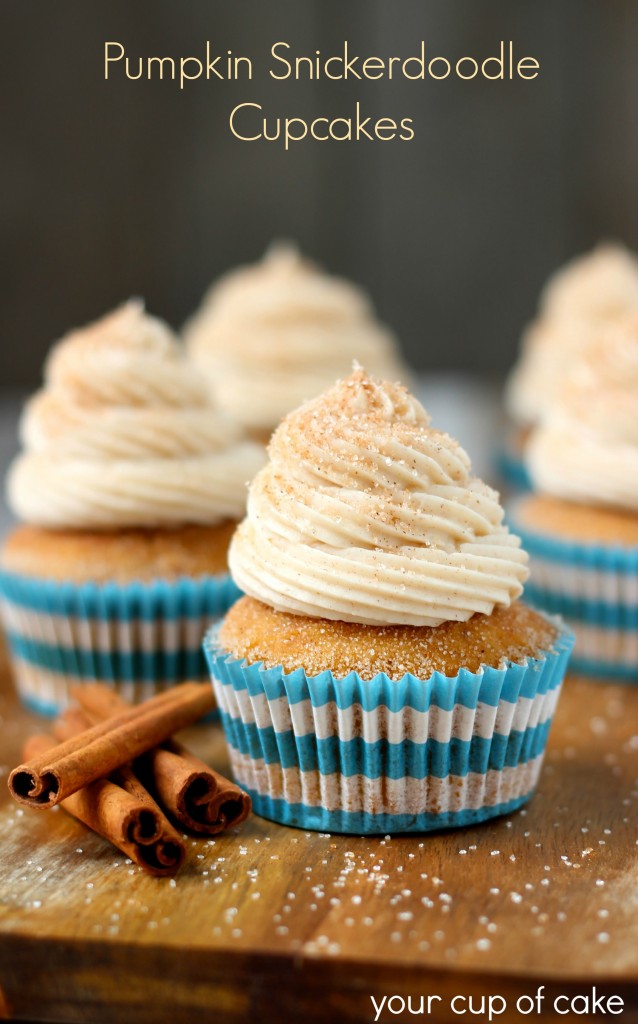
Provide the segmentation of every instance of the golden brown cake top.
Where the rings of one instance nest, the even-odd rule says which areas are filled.
[[[497,609],[490,615],[477,614],[465,622],[448,622],[436,627],[387,626],[381,627],[304,617],[279,612],[251,598],[243,597],[228,613],[220,630],[220,642],[223,648],[235,657],[244,658],[251,664],[262,661],[267,669],[281,665],[288,672],[302,667],[311,677],[329,669],[339,679],[354,670],[366,681],[383,672],[396,681],[408,673],[425,680],[435,671],[454,677],[463,667],[475,673],[483,666],[500,667],[506,659],[520,663],[551,649],[558,635],[556,627],[543,616],[517,601],[507,609]]]
[[[20,575],[76,583],[93,582],[99,584],[114,582],[124,584],[133,581],[147,582],[156,579],[174,580],[186,576],[192,578],[212,574],[221,574],[227,572],[227,548],[236,524],[227,522],[214,526],[191,525],[173,529],[144,530],[134,529],[106,533],[98,531],[52,531],[30,526],[21,526],[12,531],[5,540],[0,558],[3,569]]]
[[[594,544],[599,543],[632,547],[638,546],[638,516],[630,512],[580,504],[545,495],[530,495],[520,500],[516,507],[516,519],[521,527],[551,537]]]

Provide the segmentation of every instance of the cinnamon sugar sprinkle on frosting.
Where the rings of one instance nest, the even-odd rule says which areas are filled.
[[[447,620],[466,620],[478,611],[488,614],[497,606],[506,607],[521,593],[528,558],[505,526],[497,493],[471,474],[470,458],[455,440],[432,428],[423,406],[401,385],[377,381],[359,369],[286,418],[274,434],[269,449],[270,461],[251,484],[247,516],[231,544],[229,563],[236,582],[248,594],[283,612],[370,624],[436,625]]]
[[[532,434],[528,451],[529,466],[536,485],[541,491],[562,499],[635,512],[638,508],[638,309],[609,325],[587,349],[558,390],[552,410]]]
[[[264,462],[263,449],[243,439],[241,430],[216,409],[196,371],[189,365],[168,325],[146,313],[141,301],[133,299],[96,322],[69,334],[53,348],[45,366],[45,385],[26,405],[21,423],[21,437],[25,451],[13,462],[8,479],[8,497],[14,513],[25,522],[46,528],[109,529],[175,526],[190,523],[209,525],[241,517],[245,508],[246,482]]]
[[[271,431],[287,412],[331,385],[337,377],[347,372],[354,356],[384,377],[403,374],[393,334],[378,320],[367,293],[349,281],[328,274],[300,254],[290,243],[279,243],[270,247],[263,259],[256,264],[235,269],[215,284],[183,331],[190,356],[210,382],[219,405],[251,430]]]

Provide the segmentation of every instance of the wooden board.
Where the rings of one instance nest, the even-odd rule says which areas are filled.
[[[543,1020],[590,1019],[553,1013],[550,1005],[556,994],[619,994],[625,1002],[623,1024],[638,1018],[638,690],[569,679],[560,705],[538,794],[526,810],[491,824],[432,836],[363,838],[316,834],[279,827],[255,816],[236,833],[213,841],[189,840],[188,863],[175,881],[150,879],[62,812],[24,812],[4,800],[0,815],[0,1016],[37,1020],[136,1022],[374,1021],[372,998],[398,996],[379,1020],[487,1020],[487,1016],[453,1015],[448,1007],[452,996],[501,996],[509,1006],[496,1020],[524,1020],[515,1008],[516,999],[546,984]],[[17,707],[4,673],[0,694],[0,771],[4,777],[18,757],[22,737],[40,723]],[[220,768],[225,765],[224,743],[218,728],[200,727],[189,731],[190,744]],[[420,996],[441,996],[431,1003],[432,1014],[395,1013],[409,994],[418,1010]]]

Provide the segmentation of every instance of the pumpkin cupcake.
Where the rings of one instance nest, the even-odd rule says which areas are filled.
[[[267,440],[284,415],[304,401],[318,394],[350,369],[354,357],[381,375],[405,377],[392,333],[377,320],[370,302],[364,292],[349,282],[326,274],[289,244],[273,244],[260,263],[231,271],[210,289],[199,310],[187,324],[184,332],[188,353],[207,378],[218,405],[260,440]]]
[[[557,396],[552,413],[531,436],[528,452],[528,464],[537,493],[519,501],[509,515],[531,556],[531,577],[526,589],[530,600],[536,605],[559,613],[571,624],[576,636],[573,667],[587,674],[638,683],[638,311],[608,327],[582,358]]]
[[[232,530],[245,510],[246,484],[263,462],[262,449],[241,437],[241,432],[211,406],[209,395],[165,324],[145,314],[142,302],[132,301],[95,323],[70,334],[53,348],[45,368],[45,387],[26,404],[21,423],[22,452],[10,468],[7,484],[9,506],[21,523],[6,537],[0,557],[2,613],[20,696],[37,710],[53,713],[66,703],[69,685],[83,679],[110,681],[129,698],[140,699],[173,682],[204,677],[205,667],[200,651],[201,636],[212,618],[223,613],[239,594],[227,572],[227,550]]]
[[[600,332],[631,311],[638,311],[638,258],[622,245],[605,243],[569,262],[552,276],[541,293],[538,314],[523,334],[520,358],[509,375],[505,393],[506,409],[514,426],[499,456],[500,469],[504,479],[515,489],[530,490],[531,482],[525,460],[525,450],[532,428],[550,413],[565,381],[590,344],[596,340]]]
[[[468,456],[453,439],[431,428],[426,412],[403,386],[376,381],[359,369],[285,419],[271,439],[269,464],[255,477],[249,492],[248,513],[232,540],[229,561],[234,580],[246,593],[204,642],[235,772],[264,816],[301,827],[348,832],[420,831],[477,822],[522,806],[535,786],[570,647],[570,636],[556,623],[516,602],[527,574],[525,553],[505,526],[497,494],[472,475]]]

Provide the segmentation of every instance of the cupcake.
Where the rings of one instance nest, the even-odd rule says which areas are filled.
[[[600,245],[590,253],[575,259],[559,270],[548,282],[541,294],[538,315],[523,334],[521,354],[507,381],[505,395],[506,409],[515,426],[499,455],[500,470],[505,480],[516,489],[530,489],[531,483],[525,463],[525,449],[531,429],[551,411],[564,381],[587,348],[604,328],[632,310],[638,311],[638,258],[623,246],[606,243]]]
[[[369,300],[361,290],[345,280],[328,276],[289,245],[278,244],[270,248],[260,263],[232,271],[211,288],[200,309],[185,327],[185,339],[190,356],[208,379],[218,405],[257,437],[265,440],[286,413],[332,384],[339,375],[347,373],[355,357],[380,375],[403,375],[393,335],[376,320]]]
[[[231,542],[229,561],[232,577],[245,594],[206,638],[205,649],[236,776],[251,793],[257,813],[284,823],[312,829],[361,833],[420,831],[473,823],[520,808],[534,790],[572,639],[560,625],[516,601],[527,574],[525,553],[505,525],[497,494],[472,474],[468,456],[452,438],[431,428],[425,409],[400,385],[378,382],[359,370],[285,418],[270,442],[268,465],[258,473],[249,490],[248,513]]]
[[[209,394],[164,323],[145,314],[143,304],[133,300],[92,325],[68,334],[51,352],[45,368],[45,386],[26,405],[21,422],[22,452],[10,467],[6,492],[12,511],[21,522],[6,538],[0,556],[0,589],[3,621],[11,652],[17,688],[24,701],[41,712],[53,713],[66,703],[69,686],[83,679],[111,682],[129,699],[141,699],[174,682],[206,677],[200,639],[210,620],[226,611],[238,593],[227,572],[227,549],[234,526],[245,511],[246,483],[263,463],[263,449],[242,439],[241,431],[210,405]]]
[[[573,666],[582,673],[638,683],[638,311],[609,326],[574,369],[555,400],[553,411],[531,436],[527,459],[537,492],[513,506],[510,517],[531,556],[531,575],[526,594],[535,605],[560,613],[571,624],[576,637]]]

